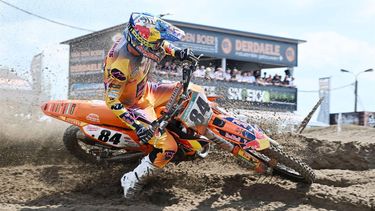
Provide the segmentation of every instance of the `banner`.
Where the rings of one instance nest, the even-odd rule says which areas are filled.
[[[263,39],[252,38],[248,37],[210,31],[193,29],[184,27],[180,27],[185,31],[185,37],[179,42],[173,43],[180,48],[184,48],[191,47],[195,52],[205,54],[203,55],[219,58],[225,58],[243,61],[256,62],[290,67],[297,66],[297,44],[276,41]]]
[[[31,63],[31,69],[30,67],[32,78],[32,88],[36,93],[40,93],[41,92],[42,68],[42,60],[43,56],[41,53],[34,56]]]
[[[99,50],[76,50],[71,52],[70,55],[70,74],[72,75],[79,74],[96,73],[101,72],[105,55],[105,51],[106,50],[103,49]]]
[[[357,125],[363,125],[363,121],[361,124],[360,119],[360,114],[358,111],[357,113],[353,112],[348,112],[350,113],[341,113],[341,118],[341,122],[339,122],[340,118],[339,117],[340,114],[338,113],[336,113],[330,114],[330,124],[332,125],[341,124],[346,125],[350,124]]]
[[[350,124],[366,126],[371,127],[375,127],[375,112],[349,112],[347,113],[342,113],[341,116],[342,116],[341,120],[341,124]],[[340,115],[337,113],[332,113],[334,114],[330,114],[330,123],[333,124],[340,124],[338,116]]]
[[[222,97],[217,100],[219,104],[225,107],[234,107],[240,109],[253,109],[285,111],[293,111],[297,110],[297,89],[293,87],[271,86],[263,86],[254,84],[234,82],[230,82],[210,80],[196,78],[191,81],[196,84],[200,85],[204,88],[207,95],[218,95]],[[75,83],[70,85],[70,98],[77,99],[103,99],[104,87],[102,83]],[[181,77],[173,76],[165,76],[153,75],[153,80],[164,83],[170,83],[181,80]]]
[[[324,98],[320,106],[320,110],[318,116],[318,121],[321,122],[328,124],[330,123],[330,77],[326,77],[324,78],[320,78],[319,81],[319,98],[324,97]]]
[[[365,115],[365,126],[374,127],[375,129],[375,112],[366,112]]]
[[[255,109],[268,110],[289,111],[293,111],[297,110],[297,89],[293,87],[271,86],[266,86],[254,84],[235,82],[218,81],[212,80],[207,80],[199,78],[196,78],[191,81],[204,87],[207,95],[218,95],[222,97],[217,100],[219,104],[228,107],[234,107],[240,109]],[[181,79],[175,76],[174,81],[178,81]]]

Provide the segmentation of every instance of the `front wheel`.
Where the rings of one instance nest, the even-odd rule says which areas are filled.
[[[313,183],[315,179],[315,174],[313,170],[305,163],[299,159],[287,154],[278,147],[272,144],[268,149],[255,153],[255,156],[260,160],[265,163],[273,169],[273,174],[278,175],[290,180],[297,182],[301,182],[309,184]]]

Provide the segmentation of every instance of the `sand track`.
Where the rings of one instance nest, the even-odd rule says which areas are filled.
[[[143,193],[136,201],[127,202],[123,199],[119,181],[122,174],[132,169],[135,165],[118,165],[102,167],[83,164],[70,156],[62,146],[61,139],[65,124],[38,123],[44,127],[25,125],[23,131],[12,132],[13,125],[8,126],[2,131],[0,151],[0,209],[47,209],[70,210],[126,210],[137,209],[160,210],[202,210],[209,209],[232,210],[333,210],[375,210],[375,148],[370,135],[375,129],[368,129],[363,135],[357,134],[350,140],[341,141],[332,138],[334,130],[330,128],[319,131],[312,130],[300,135],[287,134],[274,136],[283,144],[285,150],[302,158],[314,168],[317,175],[317,181],[310,187],[298,184],[276,177],[266,177],[257,175],[246,169],[230,156],[223,156],[222,152],[213,152],[206,160],[182,163],[176,166],[171,164],[145,187]],[[358,127],[343,128],[349,134],[357,133]]]

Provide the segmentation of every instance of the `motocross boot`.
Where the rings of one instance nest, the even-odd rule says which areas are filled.
[[[147,179],[153,176],[158,168],[152,164],[149,158],[149,156],[145,156],[142,160],[140,164],[132,171],[125,174],[123,176],[121,179],[121,184],[124,190],[124,197],[127,199],[132,199],[134,195],[138,193],[141,190]]]

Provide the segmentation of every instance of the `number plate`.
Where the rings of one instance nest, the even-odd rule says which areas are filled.
[[[87,125],[83,127],[83,130],[86,135],[91,137],[100,141],[116,147],[139,147],[139,144],[134,141],[131,137],[126,134],[122,133],[121,132],[93,125]]]
[[[208,101],[205,95],[201,93],[197,92],[192,92],[192,95],[191,100],[185,109],[181,116],[181,120],[187,127],[194,128],[198,126],[207,126],[208,122],[211,117],[213,113],[211,108],[208,103]]]

